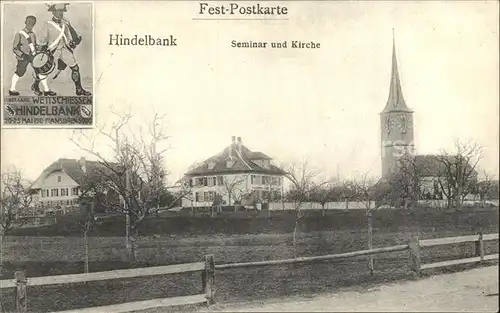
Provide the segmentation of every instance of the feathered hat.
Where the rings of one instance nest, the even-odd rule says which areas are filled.
[[[66,7],[70,4],[68,3],[58,3],[54,4],[46,4],[49,12],[60,11],[66,12],[67,10],[67,8]]]

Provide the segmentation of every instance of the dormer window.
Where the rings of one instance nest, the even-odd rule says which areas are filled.
[[[230,168],[234,165],[235,161],[230,159],[226,161],[226,167],[229,168]]]
[[[215,166],[217,164],[213,161],[210,161],[208,164],[208,169],[212,170]]]
[[[254,164],[255,163],[261,167],[264,168],[269,168],[270,166],[270,161],[266,159],[256,159],[258,160],[254,160]]]

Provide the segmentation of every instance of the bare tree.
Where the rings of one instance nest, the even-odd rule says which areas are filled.
[[[195,202],[196,198],[195,194],[191,192],[185,194],[183,199],[187,199],[190,203],[191,213],[190,213],[193,217],[195,214],[195,206],[192,204]],[[181,179],[184,183],[186,185],[185,189],[191,191],[193,186],[195,185],[196,178],[190,177],[191,176],[186,176]],[[190,171],[194,169],[200,165],[201,163],[197,162],[193,162],[189,167],[188,165],[188,171]],[[181,193],[182,195],[182,190]]]
[[[160,209],[159,204],[162,194],[166,193],[165,181],[168,174],[164,166],[164,154],[169,150],[164,145],[169,137],[164,133],[162,124],[164,116],[154,115],[145,132],[142,124],[138,130],[130,128],[130,122],[133,116],[129,113],[121,114],[111,110],[117,119],[111,126],[101,125],[97,127],[96,133],[88,134],[85,130],[75,131],[71,139],[79,148],[96,157],[102,166],[99,175],[92,176],[97,189],[104,191],[112,190],[121,197],[122,202],[112,201],[105,201],[102,205],[109,211],[124,213],[128,222],[126,227],[127,241],[133,243],[128,246],[130,255],[135,261],[135,239],[138,234],[138,226],[149,216],[156,213]],[[162,209],[168,209],[174,206],[179,199],[191,192],[183,184],[181,193],[169,204]],[[110,150],[109,157],[97,146],[97,142],[102,139],[107,142]]]
[[[338,186],[332,182],[323,182],[321,183],[317,183],[312,185],[311,190],[309,196],[309,201],[317,203],[322,206],[322,215],[326,217],[326,211],[325,207],[328,202],[339,201],[342,192]]]
[[[457,210],[460,210],[466,195],[470,193],[477,181],[477,173],[476,168],[483,155],[483,149],[479,144],[472,142],[463,143],[457,140],[455,144],[456,152],[452,154],[444,151],[437,157],[439,165],[437,181],[443,193],[447,198],[447,208],[451,209],[454,203]]]
[[[84,217],[79,223],[80,229],[82,233],[82,238],[84,242],[84,272],[89,273],[90,258],[88,234],[98,224],[96,216],[96,206],[100,206],[109,207],[117,204],[111,199],[107,198],[106,192],[113,190],[108,188],[108,182],[106,181],[109,171],[104,167],[100,169],[94,169],[94,172],[87,173],[82,179],[83,183],[80,185],[81,191],[79,198],[79,203],[84,209]]]
[[[188,200],[190,204],[190,213],[193,217],[195,213],[195,210],[193,204],[194,200],[195,200],[194,196],[192,192],[188,192],[184,194],[184,199]],[[185,188],[191,190],[191,186],[187,187]],[[181,194],[183,193],[181,190]],[[181,200],[182,202],[182,199]]]
[[[89,255],[89,251],[88,234],[92,227],[94,223],[94,217],[92,213],[88,211],[83,227],[85,254],[84,271],[85,273],[89,273],[89,266],[90,260]]]
[[[421,162],[422,158],[416,157],[412,154],[407,153],[398,160],[399,162],[398,171],[393,174],[389,179],[391,185],[392,195],[391,193],[392,202],[397,201],[396,207],[399,207],[399,200],[403,200],[404,208],[407,209],[409,205],[418,202],[421,193],[423,181],[427,169],[427,165],[425,162]]]
[[[30,189],[31,184],[28,180],[24,179],[22,172],[16,169],[12,170],[1,174],[0,207],[0,253],[3,253],[3,240],[5,235],[9,234],[12,230],[25,224],[27,220],[21,216],[30,210],[36,192]],[[1,254],[0,256],[0,275],[3,270],[3,256]]]
[[[19,170],[15,169],[6,173],[2,173],[0,203],[1,207],[0,220],[0,234],[4,235],[7,234],[15,228],[23,225],[27,221],[24,219],[19,219],[20,215],[27,213],[30,209],[36,192],[30,189],[30,182],[23,178],[23,173]]]
[[[246,189],[242,185],[248,180],[248,175],[235,175],[231,177],[223,176],[223,188],[221,192],[224,196],[225,194],[228,198],[228,205],[230,206],[235,203],[240,202],[240,203],[247,194]],[[236,211],[236,205],[233,210]]]
[[[80,226],[84,243],[84,273],[89,273],[89,266],[90,262],[89,247],[88,234],[93,228],[96,222],[94,212],[94,201],[90,202],[85,215],[84,219],[79,222]]]
[[[288,200],[292,202],[295,213],[294,225],[292,239],[293,246],[296,246],[296,234],[298,229],[298,225],[301,219],[304,217],[301,211],[302,204],[308,200],[309,194],[312,188],[314,179],[317,175],[317,173],[311,170],[308,165],[307,161],[305,161],[300,165],[298,166],[294,164],[284,168],[285,177],[291,182],[292,186],[288,194]]]
[[[481,206],[485,208],[486,201],[489,197],[492,192],[495,192],[495,190],[493,182],[493,175],[487,172],[488,171],[483,171],[483,173],[481,181],[477,183],[477,193],[481,202]]]
[[[276,177],[269,176],[265,176],[264,175],[262,184],[263,183],[265,190],[264,200],[267,202],[268,206],[267,210],[268,210],[267,218],[271,218],[271,203],[276,200],[282,196],[278,196],[278,191],[281,192],[280,187],[281,189],[281,185],[279,184],[280,178]]]
[[[345,202],[345,209],[348,210],[349,208],[349,202],[355,200],[357,196],[357,184],[355,180],[349,179],[345,179],[341,184],[339,188],[340,188],[341,193],[341,197]]]
[[[237,188],[235,193],[234,194],[234,204],[237,205],[242,205],[249,199],[251,199],[252,193],[253,195],[252,190],[243,188]]]
[[[382,204],[387,190],[381,180],[378,180],[369,176],[368,173],[364,173],[357,179],[351,180],[349,184],[354,191],[355,198],[362,203],[366,211],[368,235],[368,249],[373,249],[373,221],[372,212],[378,208]],[[374,272],[374,263],[373,256],[370,254],[369,261],[369,269],[372,276]]]

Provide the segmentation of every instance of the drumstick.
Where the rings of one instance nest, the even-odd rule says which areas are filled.
[[[59,68],[58,70],[54,76],[53,79],[56,79],[61,72],[61,71]]]

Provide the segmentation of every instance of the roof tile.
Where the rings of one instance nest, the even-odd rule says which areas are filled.
[[[189,176],[210,175],[215,174],[248,172],[263,173],[279,175],[284,174],[284,171],[277,167],[269,163],[269,167],[264,167],[258,160],[269,161],[273,159],[261,152],[253,152],[241,143],[241,154],[239,151],[239,144],[233,143],[218,154],[211,157],[206,160],[200,165],[189,171],[185,175]],[[234,163],[229,167],[227,161],[232,159]]]
[[[108,170],[106,166],[100,162],[94,161],[85,160],[86,173],[84,172],[80,163],[82,161],[75,159],[71,159],[61,158],[54,162],[46,168],[35,182],[31,188],[39,188],[38,183],[40,179],[44,179],[53,172],[61,170],[63,171],[80,186],[83,187],[86,185],[89,180],[100,177]],[[118,163],[108,163],[112,166],[118,166]]]

